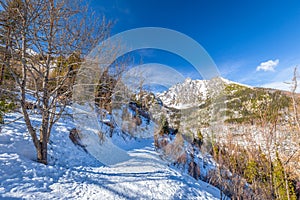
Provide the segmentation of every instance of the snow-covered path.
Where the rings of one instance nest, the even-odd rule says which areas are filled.
[[[85,168],[80,167],[69,173],[64,174],[62,178],[56,183],[50,186],[53,193],[62,194],[61,198],[77,198],[84,199],[88,197],[94,199],[213,199],[214,195],[210,194],[209,192],[216,194],[218,191],[207,184],[194,181],[191,177],[183,176],[176,171],[171,169],[161,162],[155,152],[153,152],[152,148],[134,149],[130,154],[133,158],[126,162],[111,167]],[[69,194],[70,188],[74,192]],[[81,179],[78,183],[77,179]],[[217,200],[217,195],[214,196]]]
[[[168,166],[162,161],[154,150],[152,140],[147,140],[135,141],[125,148],[131,156],[131,159],[113,166],[104,166],[91,156],[75,145],[68,139],[68,130],[73,126],[72,122],[62,121],[55,126],[51,141],[49,148],[49,165],[45,166],[34,161],[35,157],[35,152],[29,136],[22,120],[19,120],[3,128],[0,134],[0,199],[98,199],[219,199],[219,190],[208,184],[201,181],[197,181],[186,175],[182,175],[179,171]],[[19,116],[18,114],[12,114],[8,119],[13,119]],[[37,123],[40,118],[36,117]]]

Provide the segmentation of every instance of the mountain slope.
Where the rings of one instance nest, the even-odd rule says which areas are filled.
[[[198,106],[204,103],[208,99],[213,98],[217,95],[225,90],[227,86],[235,85],[240,87],[253,88],[253,87],[241,84],[225,79],[221,77],[217,77],[210,80],[194,80],[187,78],[183,83],[179,83],[169,88],[167,91],[157,94],[157,97],[162,100],[163,104],[168,107],[171,107],[177,109],[183,109]]]
[[[191,123],[194,121],[200,122],[200,126],[206,126],[214,122],[223,121],[231,123],[234,122],[241,123],[245,122],[253,124],[255,120],[260,117],[262,110],[270,110],[270,112],[275,112],[273,107],[277,107],[279,112],[286,117],[292,118],[288,113],[288,111],[291,107],[290,93],[272,89],[260,88],[256,88],[233,82],[220,77],[210,80],[196,80],[186,79],[184,83],[176,84],[163,93],[157,94],[157,96],[162,102],[168,113],[172,114],[177,113],[175,116],[169,117],[171,124],[175,121],[180,121],[182,125],[185,121]],[[273,113],[266,113],[270,115]]]
[[[164,113],[168,121],[168,125],[193,143],[197,138],[197,134],[201,133],[204,143],[209,147],[208,150],[219,164],[227,161],[226,168],[232,170],[232,174],[237,171],[236,167],[236,163],[245,163],[250,166],[253,162],[252,158],[257,158],[255,165],[263,160],[267,156],[269,164],[278,160],[284,163],[286,172],[293,182],[299,185],[300,181],[300,170],[299,131],[296,125],[294,107],[290,92],[266,88],[256,88],[232,82],[222,78],[218,78],[212,81],[187,80],[183,83],[175,85],[165,92],[157,96],[162,100]],[[205,89],[204,95],[198,97],[199,101],[191,106],[191,102],[181,100],[181,96],[188,100],[191,97],[196,99],[194,94],[198,94]],[[241,167],[237,175],[244,178],[250,183],[251,181],[244,175],[245,168]],[[249,156],[249,160],[246,159],[238,160],[240,155],[243,151]],[[263,169],[269,171],[269,174],[273,173],[271,168],[267,166]],[[221,160],[218,153],[223,151],[224,156]],[[299,186],[294,185],[296,191],[300,194]],[[300,102],[299,95],[296,95],[296,102]],[[253,191],[261,193],[255,189],[256,185],[254,183]],[[270,186],[273,182],[267,181]],[[271,192],[266,187],[265,191]],[[180,91],[181,93],[177,93],[174,91]],[[259,155],[255,152],[261,152]],[[192,89],[196,87],[196,91]]]
[[[175,108],[179,109],[191,107],[201,104],[201,102],[206,100],[207,98],[207,94],[208,90],[207,87],[208,81],[206,80],[193,80],[189,78],[188,78],[182,83],[180,83],[173,86],[166,91],[162,93],[157,95],[157,97],[161,99],[164,104],[164,105]]]

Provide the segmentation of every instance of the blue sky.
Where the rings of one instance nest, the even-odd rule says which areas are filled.
[[[286,88],[289,86],[282,82],[291,80],[294,66],[300,65],[300,1],[258,0],[177,0],[91,0],[91,5],[95,11],[105,15],[108,18],[116,21],[112,34],[134,28],[151,26],[169,28],[183,33],[194,39],[203,46],[215,62],[222,76],[231,80],[255,86],[270,86],[280,88]],[[156,50],[145,50],[140,52],[143,62],[157,62],[171,66],[177,69],[184,74],[193,78],[193,69],[186,61],[170,53]]]

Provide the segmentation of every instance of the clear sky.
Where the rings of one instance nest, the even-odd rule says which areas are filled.
[[[113,29],[112,34],[134,28],[151,26],[169,28],[183,33],[194,39],[202,45],[210,55],[215,62],[222,76],[233,81],[239,82],[255,86],[270,86],[280,88],[288,86],[282,82],[291,80],[294,66],[300,65],[300,0],[229,0],[91,0],[91,5],[95,11],[105,15],[109,19],[116,20],[116,24]],[[141,51],[143,58],[143,62],[158,62],[176,67],[188,76],[192,76],[192,70],[188,63],[174,55],[164,52],[155,50]]]

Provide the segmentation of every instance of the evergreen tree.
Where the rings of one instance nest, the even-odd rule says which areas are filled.
[[[296,200],[297,198],[291,181],[287,179],[285,170],[282,163],[280,158],[279,157],[278,152],[276,152],[276,158],[274,162],[273,169],[273,182],[275,191],[276,199],[285,200]]]
[[[3,124],[4,122],[4,121],[3,117],[5,113],[13,109],[14,109],[15,105],[13,102],[8,102],[4,99],[1,100],[0,98],[0,124]]]
[[[258,166],[257,162],[254,160],[249,160],[247,164],[246,168],[244,172],[244,176],[246,179],[248,183],[252,184],[256,179],[259,175]]]
[[[165,115],[162,114],[160,118],[160,131],[159,133],[160,135],[169,134],[169,124],[167,119]]]
[[[198,128],[197,132],[197,136],[198,137],[194,138],[194,143],[198,145],[200,149],[201,145],[202,147],[203,141],[203,136],[200,130]]]

